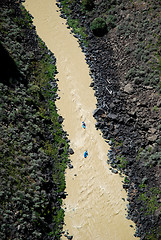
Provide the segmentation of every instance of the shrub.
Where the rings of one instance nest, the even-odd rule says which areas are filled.
[[[107,19],[106,20],[107,27],[108,31],[116,26],[115,21],[116,21],[116,17],[112,15],[109,15]]]
[[[96,18],[92,21],[92,22],[90,26],[90,29],[93,31],[94,35],[99,36],[103,36],[107,31],[107,27],[106,23],[104,19],[100,17]]]
[[[91,10],[94,6],[94,0],[82,0],[82,6],[87,10]]]

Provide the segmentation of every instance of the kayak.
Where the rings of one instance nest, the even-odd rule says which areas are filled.
[[[86,150],[84,153],[84,154],[85,159],[88,155],[88,152]]]
[[[86,126],[86,125],[83,121],[82,123],[82,126],[85,130]]]

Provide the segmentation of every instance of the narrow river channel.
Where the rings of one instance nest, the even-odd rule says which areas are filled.
[[[64,130],[68,132],[71,143],[74,153],[71,157],[73,168],[66,170],[66,191],[68,195],[64,202],[63,208],[65,209],[65,219],[64,232],[69,231],[69,234],[72,235],[74,240],[129,240],[138,239],[133,236],[135,231],[130,225],[135,225],[131,221],[126,219],[126,212],[125,210],[127,202],[121,199],[127,197],[125,192],[122,187],[122,178],[118,175],[113,174],[109,169],[107,162],[107,154],[109,147],[102,137],[101,133],[95,129],[95,121],[92,115],[93,111],[96,107],[96,100],[94,96],[94,92],[89,86],[92,80],[89,75],[89,70],[85,61],[85,57],[80,48],[77,41],[67,28],[65,20],[59,17],[60,14],[56,5],[56,0],[26,0],[25,5],[26,9],[33,15],[36,28],[38,34],[54,54],[57,60],[57,68],[59,73],[56,78],[60,79],[58,83],[60,100],[56,103],[59,114],[63,116],[64,120],[63,125]],[[86,149],[89,155],[85,159],[83,155]],[[86,123],[86,129],[82,129],[82,121]],[[62,239],[68,239],[62,236]]]

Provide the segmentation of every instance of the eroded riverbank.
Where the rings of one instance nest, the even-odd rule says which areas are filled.
[[[96,238],[97,239],[123,240],[136,239],[133,235],[135,230],[129,226],[132,222],[126,219],[126,213],[125,209],[127,203],[121,199],[126,198],[126,194],[122,187],[121,178],[110,171],[106,162],[107,158],[107,154],[109,147],[104,141],[99,131],[95,130],[95,121],[93,118],[92,113],[96,106],[96,101],[93,90],[89,86],[91,82],[89,75],[89,70],[82,52],[78,45],[77,41],[70,33],[65,24],[65,20],[61,19],[56,5],[56,1],[48,0],[44,2],[37,0],[33,1],[27,0],[25,6],[34,17],[34,23],[37,29],[38,34],[43,40],[51,51],[55,54],[57,61],[57,66],[59,74],[57,76],[59,80],[58,84],[60,91],[59,93],[60,99],[57,103],[59,113],[65,119],[63,123],[64,130],[68,132],[72,147],[75,153],[70,157],[74,168],[66,170],[66,190],[69,196],[64,200],[65,216],[65,224],[64,231],[69,230],[70,235],[73,235],[74,239],[83,239],[83,240]],[[90,153],[86,159],[83,158],[83,154],[86,149]],[[81,125],[82,120],[86,122],[87,128],[83,129]]]

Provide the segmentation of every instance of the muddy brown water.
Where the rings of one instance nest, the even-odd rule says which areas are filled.
[[[126,206],[127,202],[121,199],[127,197],[126,193],[122,187],[122,178],[118,175],[113,174],[109,169],[109,165],[107,165],[107,153],[110,148],[108,144],[104,141],[100,132],[95,129],[95,120],[92,115],[93,112],[96,107],[96,99],[94,96],[94,92],[89,86],[92,80],[89,75],[89,69],[85,61],[85,57],[81,50],[77,41],[66,27],[66,20],[59,17],[60,14],[56,5],[56,0],[26,0],[25,5],[26,9],[33,15],[36,28],[38,34],[57,58],[57,68],[59,73],[57,76],[59,80],[58,84],[60,100],[56,103],[59,114],[63,116],[64,120],[63,125],[64,130],[68,132],[72,147],[75,154],[70,157],[74,168],[66,170],[66,191],[68,195],[63,204],[65,212],[65,219],[64,232],[69,231],[75,240],[91,240],[95,239],[102,240],[129,240],[138,239],[133,236],[135,230],[129,226],[135,224],[126,218]],[[84,159],[83,154],[86,149],[88,152],[88,157]],[[86,123],[86,129],[82,129],[82,121]],[[62,239],[68,239],[62,236]]]

